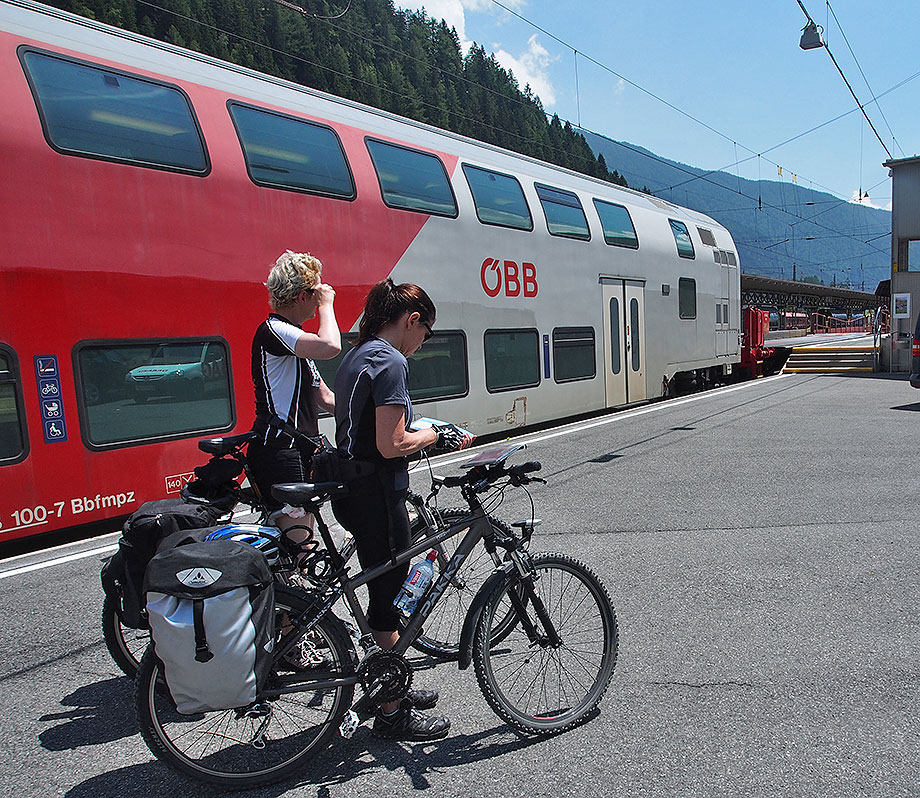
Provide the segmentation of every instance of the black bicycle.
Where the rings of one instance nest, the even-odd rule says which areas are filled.
[[[233,489],[237,502],[248,506],[255,519],[251,531],[264,537],[273,571],[281,585],[310,588],[314,584],[322,584],[334,565],[321,546],[309,540],[304,544],[294,544],[281,534],[271,532],[275,522],[249,471],[245,447],[257,436],[249,432],[238,435],[209,438],[198,441],[199,449],[212,457],[205,466],[220,472],[222,476],[245,474],[248,484]],[[416,649],[437,658],[454,659],[459,655],[459,638],[463,620],[478,587],[493,569],[493,561],[484,549],[479,549],[469,557],[461,574],[456,575],[423,632],[412,644]],[[150,641],[150,631],[147,627],[137,628],[125,624],[119,611],[119,597],[105,594],[102,607],[102,632],[107,649],[115,664],[128,676],[134,678],[140,660]],[[411,491],[406,499],[411,519],[411,538],[413,542],[426,538],[469,511],[458,508],[439,509],[429,500],[437,494],[435,489],[428,500]],[[453,551],[450,540],[437,545],[438,557],[436,563],[439,573],[447,564]],[[508,535],[512,532],[507,524],[490,514],[489,521],[497,535]],[[354,540],[349,540],[338,549],[338,555],[346,562],[354,555]],[[207,501],[206,496],[196,496],[196,500]],[[532,527],[532,522],[518,522]]]
[[[231,789],[253,787],[285,779],[307,765],[311,757],[328,743],[338,729],[346,738],[384,702],[398,700],[410,687],[413,671],[405,655],[450,587],[464,562],[479,543],[501,563],[482,585],[469,605],[460,635],[458,660],[461,670],[473,663],[480,688],[494,712],[520,732],[539,736],[563,732],[591,718],[607,689],[617,660],[617,620],[604,585],[587,566],[566,554],[528,552],[528,536],[513,530],[496,533],[479,498],[495,488],[529,485],[540,463],[507,466],[506,459],[521,446],[510,446],[485,452],[464,465],[464,475],[437,479],[438,486],[459,488],[468,507],[463,516],[394,556],[400,566],[453,537],[462,536],[446,565],[417,606],[393,650],[376,648],[355,590],[395,566],[388,562],[350,576],[348,564],[338,553],[319,511],[325,500],[347,494],[346,486],[334,483],[279,485],[272,490],[278,499],[312,512],[335,567],[322,584],[309,591],[280,587],[276,591],[277,634],[272,675],[262,697],[249,707],[191,715],[178,714],[170,697],[152,646],[143,656],[136,680],[136,707],[142,736],[154,755],[183,774]],[[342,597],[356,620],[360,636],[358,644],[331,608]],[[283,659],[296,645],[313,652],[313,667],[291,670]],[[356,686],[362,694],[353,704]]]

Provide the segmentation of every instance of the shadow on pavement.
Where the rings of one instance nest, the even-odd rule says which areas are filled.
[[[131,793],[134,786],[147,795],[176,795],[191,794],[205,798],[235,796],[254,798],[277,798],[286,794],[327,798],[330,794],[329,785],[347,785],[382,768],[391,771],[404,770],[415,789],[426,789],[435,786],[428,779],[429,774],[463,764],[495,758],[538,744],[540,739],[521,738],[504,725],[473,734],[460,734],[432,743],[397,743],[375,739],[365,728],[349,741],[338,739],[328,748],[321,752],[295,777],[277,784],[251,790],[235,791],[205,785],[179,776],[163,764],[155,761],[113,770],[86,780],[66,793],[66,798],[117,798]]]
[[[137,731],[133,701],[133,681],[121,676],[81,687],[61,699],[62,711],[47,714],[38,718],[42,722],[62,721],[63,722],[40,733],[39,738],[42,747],[50,751],[68,750],[110,742],[135,735]]]

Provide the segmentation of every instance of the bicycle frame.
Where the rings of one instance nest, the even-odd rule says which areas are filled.
[[[352,577],[347,576],[346,564],[336,549],[327,526],[318,512],[318,507],[314,508],[318,528],[326,546],[336,564],[336,572],[333,576],[333,581],[338,581],[338,587],[327,601],[330,608],[340,596],[344,598],[364,640],[373,634],[356,594],[356,590],[382,574],[409,562],[438,544],[467,530],[466,534],[445,567],[413,614],[408,624],[400,633],[398,643],[392,650],[398,654],[404,654],[419,634],[424,622],[468,556],[482,539],[492,534],[492,529],[485,512],[480,505],[470,511],[470,517],[460,519],[432,535],[428,536],[397,553],[388,561],[362,571]]]

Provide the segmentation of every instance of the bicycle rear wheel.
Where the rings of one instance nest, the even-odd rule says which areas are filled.
[[[478,545],[469,555],[449,587],[441,597],[425,622],[423,632],[413,643],[413,647],[432,656],[447,660],[458,658],[460,634],[470,605],[483,582],[496,568],[485,547]],[[432,547],[438,551],[436,578],[452,557],[463,536],[459,534]],[[469,509],[451,508],[437,512],[445,526],[470,515]],[[512,536],[512,529],[500,519],[489,516],[489,522],[499,535]],[[419,522],[411,530],[413,543],[432,533],[429,527]]]
[[[137,676],[135,702],[141,734],[154,756],[184,775],[230,789],[250,788],[282,780],[305,766],[310,757],[322,749],[341,724],[354,696],[354,684],[341,682],[355,673],[355,653],[348,634],[340,620],[327,614],[308,635],[307,644],[314,655],[315,666],[293,667],[283,661],[276,661],[266,691],[269,714],[252,718],[242,710],[226,710],[188,715],[178,713],[168,691],[162,669],[151,645],[141,661]],[[276,587],[276,626],[288,625],[286,619],[310,610],[308,600],[297,591]],[[285,686],[297,686],[297,692],[273,694],[283,679]],[[277,644],[279,648],[286,642],[282,637]]]
[[[108,651],[116,665],[129,677],[134,677],[140,660],[150,641],[150,634],[148,629],[136,629],[123,625],[116,609],[116,600],[106,595],[103,602],[102,613],[102,628],[104,640]]]
[[[607,690],[616,662],[618,638],[615,614],[604,585],[587,566],[565,554],[543,554],[533,555],[534,577],[523,577],[514,569],[495,589],[482,610],[474,639],[473,658],[478,682],[486,700],[501,718],[523,733],[541,735],[562,732],[587,720]],[[518,621],[498,640],[494,632],[496,624],[510,614]],[[559,641],[552,643],[553,630]]]

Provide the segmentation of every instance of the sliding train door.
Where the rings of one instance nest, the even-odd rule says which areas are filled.
[[[604,336],[606,400],[607,407],[615,407],[646,399],[644,315],[644,283],[636,280],[621,280],[601,278],[604,309]]]

